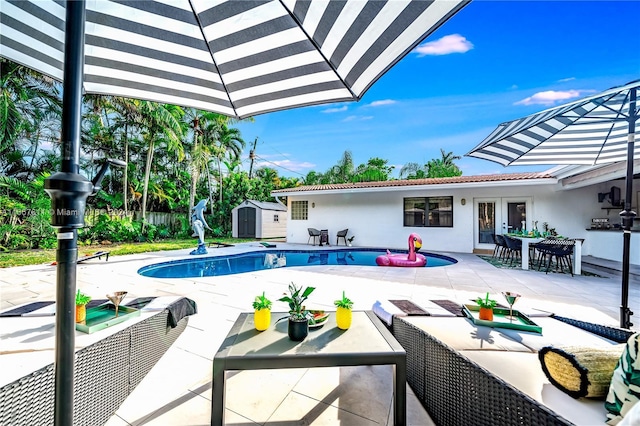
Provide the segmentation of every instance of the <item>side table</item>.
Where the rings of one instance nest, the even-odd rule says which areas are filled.
[[[331,312],[326,324],[322,328],[315,330],[302,342],[293,342],[287,335],[287,325],[284,320],[276,326],[277,319],[287,315],[286,313],[272,313],[272,321],[270,327],[262,332],[256,332],[252,313],[241,313],[214,357],[213,364],[212,409],[211,425],[222,426],[224,422],[225,400],[225,373],[229,370],[250,370],[370,365],[394,365],[394,425],[405,426],[406,420],[406,352],[379,320],[372,311],[354,311],[351,328],[345,331],[338,329],[335,320],[335,313]]]

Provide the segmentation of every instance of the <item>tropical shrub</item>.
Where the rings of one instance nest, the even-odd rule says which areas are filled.
[[[15,178],[6,176],[0,176],[0,246],[9,249],[48,248],[55,246],[56,242],[55,230],[51,225],[51,200],[44,191],[44,181],[47,175],[40,175],[30,182],[23,182]]]
[[[111,218],[106,214],[100,214],[95,222],[92,226],[83,228],[79,232],[79,239],[83,241],[91,240],[97,242],[105,241],[118,242],[133,241],[139,233],[130,218]]]

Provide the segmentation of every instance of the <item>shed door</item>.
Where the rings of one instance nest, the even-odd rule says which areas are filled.
[[[256,209],[249,207],[243,207],[238,209],[238,238],[256,238]]]

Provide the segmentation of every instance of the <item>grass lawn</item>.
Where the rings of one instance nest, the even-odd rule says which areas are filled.
[[[109,251],[111,256],[141,253],[148,252],[174,250],[192,248],[196,248],[197,244],[197,240],[193,238],[178,240],[164,240],[156,242],[134,243],[127,243],[106,245],[82,246],[78,246],[78,258],[99,251]],[[40,249],[38,250],[24,250],[0,252],[0,268],[48,263],[50,263],[56,260],[56,249]],[[218,241],[231,244],[253,241],[249,239],[217,238],[211,238],[207,241]]]

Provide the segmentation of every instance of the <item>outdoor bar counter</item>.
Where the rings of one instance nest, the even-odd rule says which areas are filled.
[[[588,232],[588,238],[586,238],[584,245],[588,246],[583,248],[583,253],[595,257],[620,262],[623,257],[623,229],[586,229]],[[631,229],[630,250],[630,263],[636,265],[640,265],[640,229]]]
[[[175,297],[159,297],[140,310],[139,315],[107,328],[88,334],[77,330],[75,337],[75,372],[74,425],[92,425],[105,423],[173,343],[186,327],[189,317],[183,317],[174,328],[168,324],[169,306],[177,302]],[[36,316],[0,317],[0,424],[16,426],[23,425],[53,425],[54,402],[55,315]],[[55,313],[55,306],[51,305],[50,309]]]

